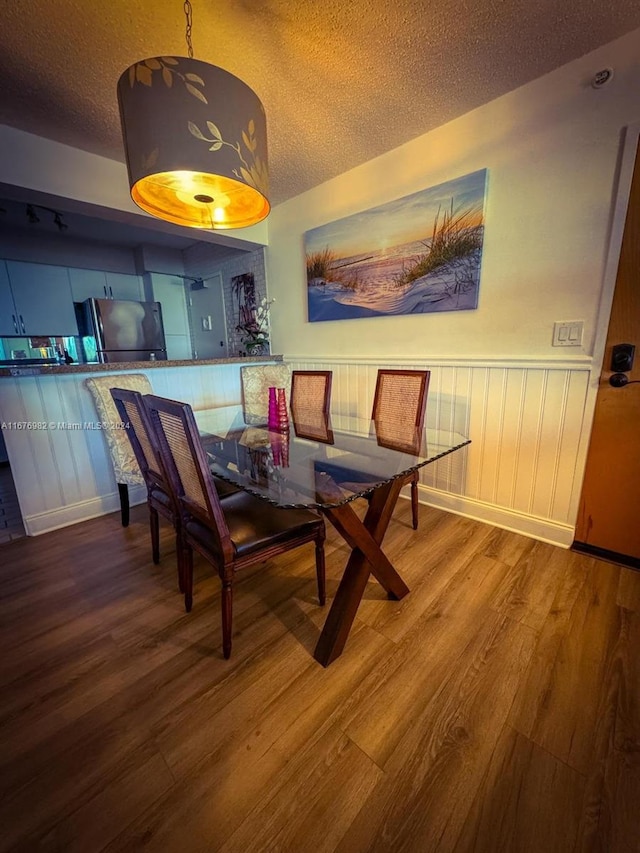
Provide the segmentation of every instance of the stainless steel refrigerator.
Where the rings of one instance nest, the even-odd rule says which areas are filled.
[[[167,358],[161,306],[159,302],[143,302],[103,299],[89,299],[84,302],[89,335],[95,338],[96,350],[98,361],[106,363],[163,360]]]

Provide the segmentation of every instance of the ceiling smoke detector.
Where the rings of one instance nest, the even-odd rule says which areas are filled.
[[[592,79],[591,84],[594,89],[598,89],[601,88],[611,81],[614,73],[612,68],[604,68],[597,72]]]

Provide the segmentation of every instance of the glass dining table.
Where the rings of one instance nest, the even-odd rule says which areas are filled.
[[[301,507],[317,510],[328,519],[352,549],[314,653],[315,659],[326,667],[342,653],[370,575],[382,585],[390,599],[400,600],[410,591],[381,547],[399,494],[409,474],[470,444],[470,439],[458,433],[427,428],[421,431],[400,422],[377,422],[335,412],[329,417],[315,411],[297,411],[291,415],[287,429],[271,429],[259,423],[239,405],[194,411],[203,445],[208,455],[212,474],[273,505],[284,508]],[[368,497],[368,507],[362,519],[351,503],[359,497]]]

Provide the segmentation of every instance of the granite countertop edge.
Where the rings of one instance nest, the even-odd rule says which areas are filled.
[[[268,355],[266,356],[217,358],[218,359],[147,361],[112,363],[100,363],[61,365],[47,365],[7,366],[0,367],[0,378],[5,377],[14,378],[22,376],[41,376],[106,372],[117,372],[130,370],[165,369],[169,368],[213,366],[229,364],[251,364],[265,362],[283,362],[283,355]]]

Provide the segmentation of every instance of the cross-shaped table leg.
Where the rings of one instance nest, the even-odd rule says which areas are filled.
[[[374,490],[364,521],[360,519],[349,503],[330,508],[323,508],[323,512],[351,547],[352,551],[314,653],[315,659],[324,666],[328,665],[342,653],[371,572],[385,589],[389,597],[396,600],[402,598],[410,591],[380,547],[403,484],[403,478],[398,478]]]

